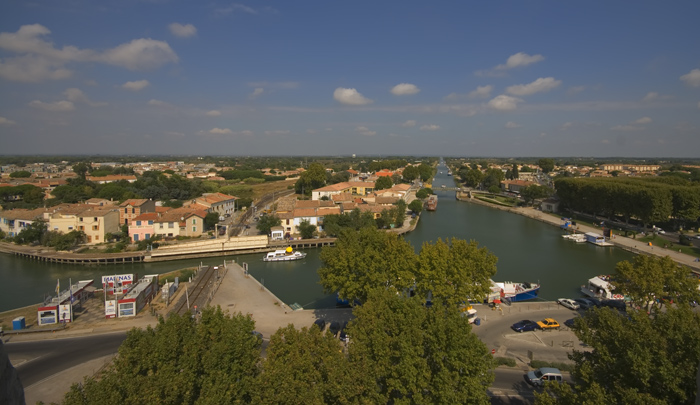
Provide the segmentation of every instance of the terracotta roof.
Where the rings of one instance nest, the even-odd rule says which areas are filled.
[[[352,201],[353,197],[351,193],[347,192],[343,193],[337,194],[331,196],[331,200],[335,202],[341,202]]]
[[[329,200],[319,200],[320,202],[320,207],[333,207],[336,205],[333,201]]]
[[[342,182],[344,183],[338,183],[330,185],[313,190],[314,191],[320,191],[324,192],[329,191],[331,192],[336,191],[341,191],[348,188],[353,187],[346,182]]]
[[[376,176],[381,177],[389,177],[393,175],[393,172],[392,172],[385,169],[375,173]]]
[[[172,207],[157,206],[154,208],[156,208],[155,212],[161,214],[169,211],[173,209]]]
[[[152,221],[156,221],[159,219],[159,215],[157,213],[153,212],[154,213],[143,213],[132,219],[132,223],[134,221],[146,221],[150,220]]]
[[[294,208],[296,209],[305,208],[313,208],[318,207],[321,205],[319,200],[297,200]]]
[[[282,220],[282,219],[286,220],[287,219],[293,219],[294,217],[294,213],[290,211],[291,212],[286,212],[278,213],[277,216],[278,218]]]
[[[317,210],[317,215],[322,216],[330,215],[341,214],[341,211],[340,207],[323,207]]]
[[[293,212],[293,214],[295,218],[300,217],[313,217],[318,216],[318,215],[315,208],[295,208]]]
[[[402,184],[397,184],[391,187],[391,190],[400,191],[407,191],[409,190],[411,186],[409,184],[405,184],[401,183]]]
[[[150,200],[146,199],[127,199],[127,200],[123,202],[118,206],[123,207],[130,206],[137,207],[142,205],[148,202]]]
[[[111,212],[116,212],[116,209],[107,209],[91,208],[80,213],[79,216],[86,217],[102,217],[110,213]]]
[[[33,209],[35,210],[21,209],[14,209],[10,210],[0,211],[0,218],[4,218],[10,220],[32,220],[41,219],[46,211],[44,208]]]
[[[350,211],[357,207],[357,204],[353,202],[343,202],[341,206],[343,212]]]
[[[375,203],[377,204],[390,205],[395,203],[400,199],[397,197],[387,197],[379,196],[375,198]]]
[[[217,203],[232,200],[236,200],[237,198],[238,197],[228,195],[221,193],[207,193],[196,199],[198,200],[202,200],[209,203]]]

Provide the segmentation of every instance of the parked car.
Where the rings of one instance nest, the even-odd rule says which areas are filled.
[[[608,300],[603,300],[602,302],[602,306],[604,307],[608,307],[619,310],[619,311],[626,312],[626,304],[624,300],[617,300],[612,299]]]
[[[326,323],[325,320],[321,319],[316,319],[318,320],[315,320],[313,325],[317,326],[321,331],[324,331]]]
[[[341,327],[340,323],[336,321],[332,321],[330,324],[329,329],[330,333],[334,336],[336,336],[339,331],[340,331]]]
[[[566,327],[572,328],[574,326],[575,322],[575,318],[570,318],[572,319],[567,319],[564,323]]]
[[[563,306],[572,310],[577,310],[580,308],[579,304],[575,301],[571,299],[562,298],[558,298],[560,299],[557,299],[557,303]]]
[[[543,386],[545,382],[549,381],[561,383],[563,382],[563,378],[560,370],[556,368],[548,367],[543,367],[533,371],[529,371],[526,376],[527,382],[534,386],[539,387]]]
[[[593,297],[587,297],[586,300],[590,301],[594,306],[600,308],[602,305],[602,303],[600,299]]]
[[[555,320],[551,318],[545,318],[544,320],[537,322],[538,327],[543,330],[548,329],[554,329],[558,330],[560,327],[559,323]]]
[[[586,298],[578,298],[573,300],[577,303],[578,303],[580,308],[586,310],[596,305],[593,302]]]
[[[537,323],[531,320],[522,320],[512,325],[511,327],[514,331],[522,333],[522,332],[529,331],[533,331],[537,329],[539,329],[539,327]]]

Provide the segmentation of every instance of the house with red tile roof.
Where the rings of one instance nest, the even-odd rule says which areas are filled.
[[[119,205],[119,212],[120,224],[125,225],[130,225],[132,220],[143,213],[154,212],[156,211],[155,206],[155,201],[147,199],[128,199]]]
[[[233,214],[235,211],[235,202],[238,198],[234,196],[227,195],[222,193],[205,193],[201,196],[182,205],[186,207],[193,205],[197,205],[196,209],[204,208],[209,213],[216,213],[220,216],[223,216],[227,214]]]
[[[312,200],[319,200],[324,196],[330,199],[333,195],[345,193],[350,193],[353,195],[357,195],[364,196],[374,191],[375,182],[355,181],[345,182],[329,185],[312,191]]]

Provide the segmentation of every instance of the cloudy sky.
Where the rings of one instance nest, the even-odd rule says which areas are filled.
[[[290,155],[409,154],[455,156],[573,156],[700,157],[700,2],[696,1],[437,1],[255,1],[245,2],[156,0],[84,1],[3,0],[0,6],[0,154],[167,154],[224,155]]]

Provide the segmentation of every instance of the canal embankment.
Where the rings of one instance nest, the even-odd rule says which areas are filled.
[[[696,273],[700,275],[700,264],[694,256],[681,253],[674,250],[651,245],[632,238],[618,235],[614,235],[613,239],[608,240],[615,246],[635,254],[643,254],[664,257],[668,256],[677,263],[687,266]],[[456,196],[457,200],[480,205],[520,215],[548,224],[559,227],[563,224],[560,216],[555,215],[543,212],[533,207],[510,207],[493,204],[475,198],[471,198],[465,193],[457,192]],[[577,231],[581,233],[589,233],[587,232],[599,233],[600,229],[581,224],[577,225]]]

